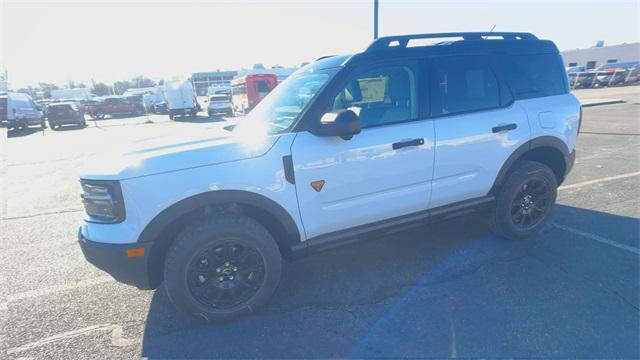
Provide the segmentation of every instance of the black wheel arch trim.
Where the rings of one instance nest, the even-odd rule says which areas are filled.
[[[570,160],[572,156],[567,146],[563,140],[554,136],[542,136],[530,140],[518,147],[507,159],[502,166],[495,179],[492,187],[489,193],[494,193],[497,188],[503,183],[510,169],[523,155],[532,150],[537,148],[548,147],[556,149],[562,153],[565,163],[566,171],[569,170],[571,161]],[[560,184],[561,180],[557,183]]]
[[[300,242],[300,234],[297,225],[291,216],[283,207],[272,200],[262,195],[248,191],[238,190],[217,190],[198,194],[181,200],[167,208],[157,215],[146,226],[139,237],[137,242],[152,242],[160,235],[168,224],[184,215],[190,212],[206,206],[234,203],[241,205],[248,205],[259,208],[271,214],[280,222],[287,234],[287,242],[292,246]]]

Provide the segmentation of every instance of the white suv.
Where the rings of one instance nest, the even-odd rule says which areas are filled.
[[[87,218],[77,234],[86,259],[119,280],[147,290],[163,283],[174,305],[194,319],[219,320],[251,312],[267,302],[279,283],[282,259],[298,252],[328,247],[431,218],[460,214],[479,209],[486,210],[496,231],[508,238],[525,237],[540,229],[554,204],[558,187],[574,163],[574,146],[581,120],[581,104],[569,91],[562,61],[555,44],[526,33],[458,33],[381,37],[358,55],[324,57],[298,70],[271,93],[226,136],[140,151],[120,158],[108,170],[85,173],[81,178]],[[417,47],[413,42],[445,37],[455,39]]]

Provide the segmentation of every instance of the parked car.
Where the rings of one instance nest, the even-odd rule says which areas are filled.
[[[157,114],[168,114],[168,109],[167,102],[166,100],[158,103],[154,104],[153,108],[153,112]]]
[[[574,73],[575,77],[572,82],[572,88],[590,88],[595,85],[596,81],[597,72],[593,71],[583,72]]]
[[[3,103],[6,98],[7,108],[7,125],[8,129],[22,129],[27,128],[32,125],[37,125],[44,129],[46,126],[44,115],[40,108],[32,99],[28,94],[13,92],[9,92],[0,94]]]
[[[640,62],[636,61],[626,62],[610,63],[600,66],[597,70],[596,80],[595,81],[594,86],[598,87],[613,86],[618,86],[633,81],[628,76],[633,69],[640,66]]]
[[[107,97],[88,104],[85,107],[88,114],[95,119],[102,119],[108,115],[134,115],[138,116],[144,114],[144,108],[141,103],[133,102],[128,101],[125,97]]]
[[[200,110],[200,106],[197,101],[195,90],[191,82],[185,79],[178,79],[171,81],[168,80],[164,82],[164,92],[167,105],[167,109],[171,120],[178,116],[184,117],[186,116],[195,117]]]
[[[233,106],[231,100],[231,95],[228,93],[222,93],[209,96],[207,101],[207,112],[209,117],[212,117],[216,115],[222,114],[230,116],[233,115]]]
[[[59,103],[50,103],[47,108],[47,118],[49,126],[52,130],[56,130],[57,127],[70,124],[82,127],[86,127],[86,123],[84,115],[84,110],[82,106],[80,106],[74,102],[61,102]]]
[[[298,70],[267,95],[227,137],[192,138],[173,144],[156,144],[128,153],[108,166],[98,163],[80,177],[86,220],[78,230],[78,242],[87,260],[122,282],[149,290],[163,283],[169,299],[185,315],[200,321],[224,320],[256,311],[270,299],[280,280],[283,257],[344,244],[354,240],[472,212],[483,211],[495,231],[508,240],[532,236],[544,226],[556,201],[557,189],[573,166],[582,113],[579,101],[569,90],[561,57],[554,43],[527,33],[497,33],[493,32],[394,36],[378,38],[363,53],[322,58]],[[461,39],[436,45],[411,46],[412,41],[444,37]]]
[[[164,95],[159,93],[155,93],[157,94],[144,94],[143,97],[143,103],[148,112],[154,112],[154,107],[158,104],[165,101]]]

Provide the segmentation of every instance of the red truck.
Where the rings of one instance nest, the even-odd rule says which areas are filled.
[[[121,97],[109,97],[88,103],[85,106],[86,113],[95,119],[101,119],[108,115],[142,115],[145,111],[142,103],[133,102]]]

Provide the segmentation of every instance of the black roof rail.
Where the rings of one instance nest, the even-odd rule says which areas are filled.
[[[460,32],[458,33],[442,33],[420,34],[407,35],[389,36],[382,37],[375,40],[369,46],[366,51],[384,50],[390,48],[406,48],[410,40],[423,39],[432,39],[443,38],[460,37],[464,40],[484,40],[485,37],[501,37],[505,40],[537,40],[538,38],[534,35],[530,33],[520,32]]]

